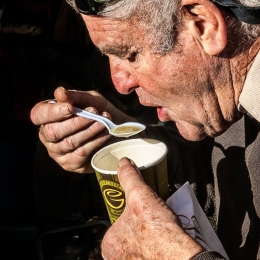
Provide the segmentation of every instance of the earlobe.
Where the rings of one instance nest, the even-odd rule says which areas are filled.
[[[207,54],[212,55],[216,55],[223,51],[227,43],[226,27],[224,19],[219,9],[213,3],[208,0],[183,0],[182,10],[184,15],[185,22],[188,24],[188,28],[196,39],[200,42],[204,49]]]

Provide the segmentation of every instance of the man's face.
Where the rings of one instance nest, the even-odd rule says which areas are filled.
[[[94,44],[105,54],[109,57],[111,70],[112,79],[117,90],[123,94],[127,94],[135,90],[142,105],[157,107],[158,116],[161,121],[174,121],[180,132],[187,140],[202,140],[206,135],[213,136],[219,135],[231,124],[235,103],[230,107],[225,105],[226,101],[232,98],[229,93],[230,91],[224,91],[228,84],[223,79],[223,71],[217,68],[225,67],[216,57],[212,57],[206,54],[198,41],[185,28],[178,36],[178,43],[171,52],[163,56],[152,53],[152,51],[147,41],[144,37],[145,32],[128,24],[128,22],[123,23],[108,19],[83,15],[83,18],[86,24],[91,38]],[[222,77],[220,81],[218,77],[220,73]]]

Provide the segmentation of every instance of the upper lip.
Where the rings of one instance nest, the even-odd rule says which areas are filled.
[[[162,107],[162,105],[154,104],[156,103],[148,102],[146,100],[146,102],[139,98],[140,103],[145,106],[156,107]]]
[[[161,103],[159,99],[153,96],[148,94],[149,95],[145,95],[142,91],[141,92],[138,88],[135,90],[141,104],[145,106],[156,107],[160,107],[164,105],[160,104],[158,103]]]

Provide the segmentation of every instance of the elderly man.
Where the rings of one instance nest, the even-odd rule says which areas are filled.
[[[174,121],[177,127],[150,126],[140,135],[163,140],[168,146],[169,185],[172,193],[188,180],[191,184],[201,205],[212,224],[231,259],[260,259],[259,241],[260,235],[260,188],[259,175],[260,169],[259,146],[259,92],[257,88],[260,83],[259,72],[260,68],[260,0],[249,0],[244,3],[238,3],[231,0],[134,0],[119,0],[102,2],[91,0],[69,0],[70,4],[80,13],[88,29],[91,39],[101,52],[109,57],[112,77],[115,87],[121,93],[125,95],[135,90],[142,105],[157,107],[158,116],[161,121]],[[119,163],[118,170],[120,181],[126,193],[127,204],[124,213],[108,231],[104,237],[102,244],[102,252],[104,259],[147,259],[151,260],[196,259],[225,259],[216,252],[207,251],[198,243],[184,232],[177,217],[167,206],[143,181],[133,162],[124,157]],[[32,110],[31,117],[34,124],[41,125],[39,136],[53,158],[65,169],[81,173],[93,172],[89,165],[90,159],[94,152],[106,144],[118,141],[115,137],[110,137],[102,124],[85,119],[73,116],[73,105],[110,118],[117,123],[134,120],[121,112],[96,92],[86,92],[68,91],[59,87],[54,93],[57,103],[51,104],[45,101],[37,104]]]

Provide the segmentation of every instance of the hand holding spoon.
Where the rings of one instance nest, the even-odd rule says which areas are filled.
[[[140,123],[134,122],[128,122],[123,124],[117,125],[115,124],[110,120],[102,116],[91,113],[79,108],[75,107],[74,108],[74,114],[83,117],[97,121],[105,125],[111,135],[118,137],[129,137],[133,135],[135,135],[142,131],[146,128],[146,126]],[[51,100],[49,100],[48,103],[56,103],[55,99]]]

